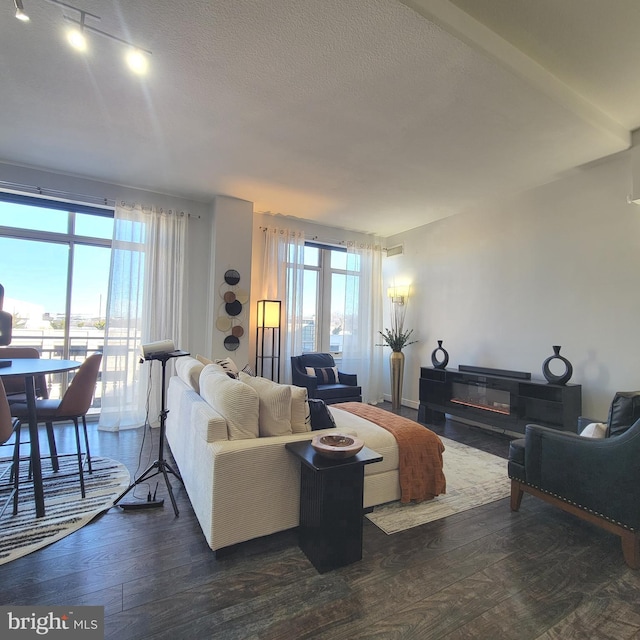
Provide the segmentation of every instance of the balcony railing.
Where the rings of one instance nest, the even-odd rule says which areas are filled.
[[[68,342],[66,346],[63,330],[51,330],[45,331],[21,329],[13,329],[11,347],[35,347],[39,352],[41,358],[58,360],[65,359],[75,360],[81,363],[90,355],[98,351],[102,351],[104,342],[104,330],[92,328],[86,329],[72,329]],[[61,398],[73,376],[74,371],[65,373],[47,375],[47,384],[50,398],[55,399]],[[94,414],[99,413],[101,404],[101,378],[99,374],[92,406],[89,413]]]

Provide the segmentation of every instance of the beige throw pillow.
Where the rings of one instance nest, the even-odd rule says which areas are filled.
[[[206,365],[200,377],[200,395],[226,420],[229,440],[249,439],[259,437],[259,398],[257,393],[254,389],[240,381],[229,377],[226,373],[219,371],[215,365]]]
[[[273,385],[277,387],[289,387],[291,394],[291,429],[292,433],[303,433],[311,431],[311,423],[310,412],[308,402],[308,393],[306,388],[293,385],[282,385],[265,378],[248,376],[246,373],[240,372],[239,379],[245,383],[250,384],[250,380],[257,380],[264,381],[264,384]]]
[[[255,389],[259,397],[259,432],[261,437],[287,435],[292,433],[291,422],[291,388],[287,385],[281,385],[261,377],[253,377],[242,372],[239,377],[242,382]]]

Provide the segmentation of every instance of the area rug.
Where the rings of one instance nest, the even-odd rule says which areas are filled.
[[[93,474],[85,473],[86,498],[81,497],[76,458],[60,458],[60,471],[54,474],[50,469],[43,469],[46,514],[41,518],[36,518],[32,483],[27,480],[28,462],[21,463],[21,478],[18,515],[12,516],[12,504],[8,505],[0,521],[0,565],[16,559],[52,543],[76,531],[88,523],[97,515],[111,507],[114,500],[129,486],[130,478],[129,471],[123,464],[108,458],[92,457]],[[0,489],[0,506],[4,505],[10,490],[6,476]]]
[[[375,507],[373,512],[365,516],[387,534],[392,534],[502,499],[510,495],[510,482],[507,475],[507,460],[454,441],[441,437],[445,450],[443,454],[444,470],[447,483],[447,492],[431,500],[420,503],[402,504],[398,501]]]

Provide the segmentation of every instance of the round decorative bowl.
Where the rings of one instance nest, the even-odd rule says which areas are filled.
[[[343,434],[326,434],[328,435],[316,436],[312,439],[311,444],[313,448],[319,455],[333,459],[345,459],[355,456],[364,446],[364,441],[356,437]]]

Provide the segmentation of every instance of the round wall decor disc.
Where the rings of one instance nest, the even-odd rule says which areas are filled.
[[[225,272],[224,279],[227,284],[232,285],[236,285],[240,280],[240,273],[236,270],[230,269]]]
[[[244,334],[244,330],[242,326],[238,325],[237,325],[232,328],[232,335],[238,338],[242,337]]]
[[[216,328],[220,331],[226,332],[231,328],[232,322],[230,318],[221,316],[216,320]]]
[[[226,303],[225,306],[226,313],[230,316],[235,316],[239,315],[242,311],[242,305],[239,301],[235,300],[235,301],[230,303]]]
[[[224,340],[224,344],[225,348],[229,351],[235,351],[239,346],[239,340],[237,337],[233,336],[227,336]]]
[[[236,295],[235,293],[231,291],[226,291],[223,297],[225,302],[228,303],[232,303],[236,301]]]
[[[236,299],[243,304],[246,304],[249,300],[249,294],[246,290],[242,289],[240,289],[236,291],[235,296],[236,294]]]

